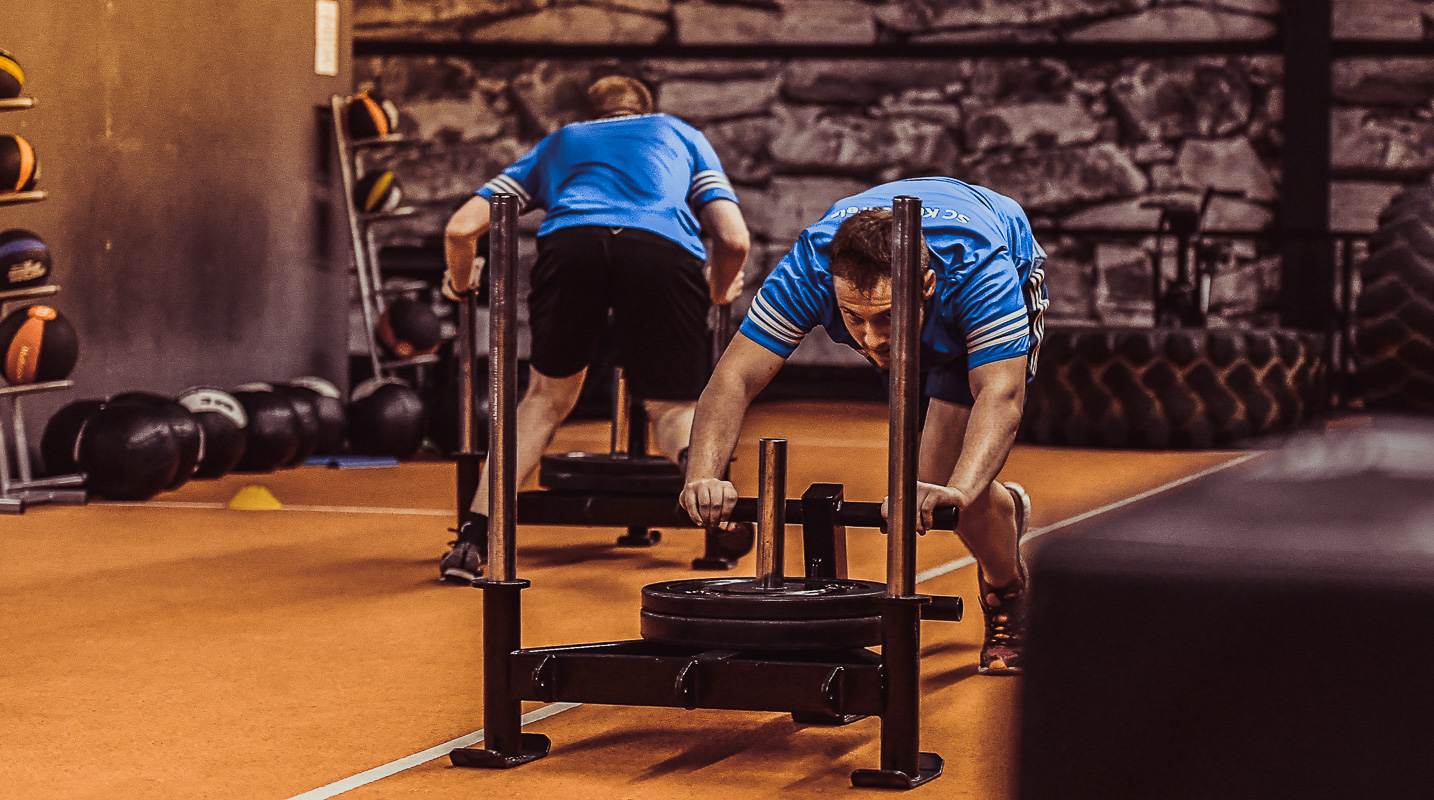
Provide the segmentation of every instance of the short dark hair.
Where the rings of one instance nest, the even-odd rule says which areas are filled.
[[[838,229],[831,244],[830,273],[849,283],[860,293],[868,294],[884,280],[889,280],[891,275],[892,210],[887,208],[872,208],[861,211],[845,220]],[[923,273],[929,266],[929,254],[923,240],[920,250],[920,266]]]
[[[590,117],[596,119],[622,113],[639,114],[651,113],[653,109],[653,99],[651,93],[645,85],[636,79],[626,76],[614,75],[601,78],[590,85],[586,91],[586,95]]]

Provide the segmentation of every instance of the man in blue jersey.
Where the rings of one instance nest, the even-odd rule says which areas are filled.
[[[723,355],[698,403],[681,503],[697,523],[708,527],[728,519],[738,494],[722,474],[735,446],[747,407],[814,326],[822,325],[832,339],[856,349],[883,371],[891,365],[891,207],[896,196],[915,196],[922,201],[923,298],[920,357],[930,401],[921,437],[917,485],[918,529],[927,530],[936,505],[960,508],[960,534],[976,561],[986,634],[979,665],[983,674],[1019,673],[1023,640],[1025,575],[1017,546],[1029,519],[1029,501],[1020,485],[995,481],[1012,446],[1022,413],[1026,382],[1034,373],[1047,296],[1042,266],[1044,253],[1034,240],[1026,215],[1014,201],[989,190],[947,178],[918,178],[888,183],[840,201],[806,230],[764,283],[736,337]]]
[[[521,485],[531,476],[559,426],[576,405],[588,365],[611,312],[618,358],[634,394],[644,400],[657,451],[674,459],[687,446],[694,406],[707,376],[709,345],[706,320],[710,304],[729,305],[741,291],[742,268],[751,242],[733,191],[708,140],[693,127],[669,115],[652,112],[652,97],[644,85],[631,77],[613,76],[596,81],[586,92],[591,120],[568,125],[543,139],[533,149],[478,190],[451,218],[445,229],[446,293],[456,298],[476,288],[481,262],[475,260],[477,241],[490,227],[490,196],[501,193],[518,196],[522,210],[545,209],[529,296],[531,343],[529,385],[517,408],[516,474]],[[487,543],[489,488],[486,463],[470,510],[460,525],[456,545],[439,561],[442,579],[467,583],[481,576]],[[701,237],[711,240],[710,259]]]

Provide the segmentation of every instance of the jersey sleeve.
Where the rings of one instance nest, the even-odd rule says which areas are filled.
[[[482,186],[475,194],[487,198],[497,194],[507,194],[516,195],[520,201],[520,214],[535,208],[544,207],[540,201],[534,201],[538,194],[538,182],[537,167],[551,140],[551,136],[541,141],[531,150]]]
[[[1016,267],[1003,250],[994,257],[972,278],[957,289],[953,298],[953,318],[947,322],[956,324],[965,342],[968,369],[1003,360],[1027,355],[1030,349],[1030,317],[1021,288]]]
[[[764,281],[739,329],[743,335],[783,358],[790,357],[807,333],[820,323],[821,290],[813,278],[811,271],[803,268],[803,264],[810,255],[810,242],[803,236],[794,248],[778,264]]]
[[[691,143],[694,160],[694,169],[686,200],[692,209],[699,209],[708,202],[718,199],[725,199],[737,203],[737,197],[721,165],[719,158],[709,142],[701,133],[694,130]]]

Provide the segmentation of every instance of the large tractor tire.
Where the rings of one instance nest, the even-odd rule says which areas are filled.
[[[1120,328],[1048,326],[1040,351],[1037,376],[1029,387],[1021,438],[1033,443],[1124,448],[1203,448],[1227,446],[1250,436],[1284,431],[1304,423],[1322,404],[1325,381],[1324,336],[1282,329]]]
[[[1371,256],[1359,266],[1362,287],[1355,311],[1355,356],[1358,387],[1367,408],[1434,412],[1434,188],[1420,187],[1406,190],[1395,196],[1378,220],[1378,229],[1370,240]]]

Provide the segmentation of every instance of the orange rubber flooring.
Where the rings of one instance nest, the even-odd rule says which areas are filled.
[[[391,468],[340,470],[315,467],[191,483],[148,503],[35,506],[20,516],[0,517],[0,599],[0,798],[102,798],[509,798],[648,798],[852,796],[851,770],[879,765],[879,720],[871,718],[838,729],[796,725],[786,714],[531,703],[523,710],[550,715],[525,726],[553,740],[549,757],[505,772],[450,767],[446,750],[474,743],[481,725],[481,591],[438,583],[436,563],[451,535],[455,471],[449,462],[414,462]],[[914,792],[918,797],[1014,798],[1019,678],[977,676],[974,665],[982,632],[973,567],[955,536],[932,534],[918,541],[919,591],[967,597],[966,621],[924,623],[922,747],[946,758],[946,774]],[[533,583],[523,594],[525,647],[637,638],[640,587],[656,581],[697,577],[687,563],[702,550],[699,531],[671,531],[652,549],[614,548],[615,529],[522,527],[519,532],[518,574]],[[794,498],[815,481],[844,483],[850,500],[880,500],[885,491],[886,405],[786,402],[754,406],[739,445],[733,476],[744,496],[754,493],[757,437],[788,438],[788,494]],[[1025,484],[1034,500],[1032,549],[1073,519],[1245,458],[1251,453],[1115,451],[1017,446],[1002,475]],[[876,530],[849,530],[851,576],[883,581],[885,539]],[[607,423],[582,421],[562,428],[554,450],[605,450]],[[224,504],[248,483],[265,486],[286,506],[280,511],[229,511]],[[800,574],[799,536],[788,546],[789,574]],[[729,574],[753,574],[749,555]]]

